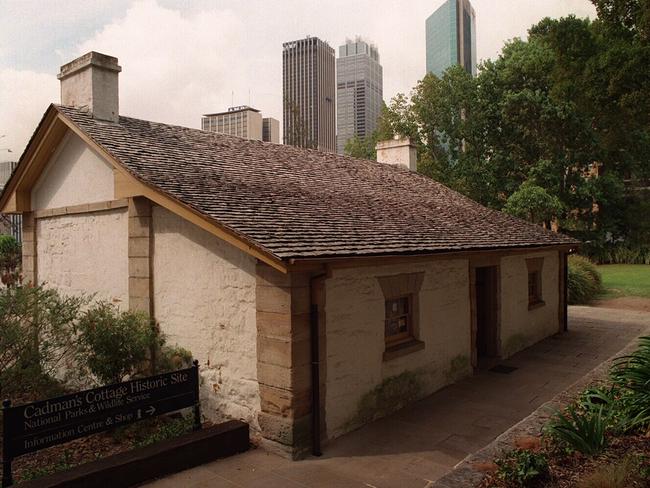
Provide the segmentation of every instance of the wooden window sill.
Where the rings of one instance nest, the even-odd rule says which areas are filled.
[[[535,302],[533,303],[529,303],[528,308],[529,311],[532,310],[542,307],[546,304],[545,303],[542,299],[542,301]]]
[[[387,361],[410,354],[417,351],[423,350],[425,346],[424,342],[414,339],[413,340],[399,344],[390,346],[387,347],[383,354],[383,360]]]

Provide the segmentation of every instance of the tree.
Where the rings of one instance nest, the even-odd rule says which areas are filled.
[[[558,216],[562,208],[562,204],[558,198],[549,194],[542,188],[529,182],[524,182],[517,191],[510,195],[504,207],[505,212],[517,217],[525,219],[537,224],[543,225],[547,228],[551,228],[551,221]]]
[[[439,78],[430,74],[420,81],[409,97],[399,95],[393,99],[382,118],[384,127],[410,135],[418,148],[418,170],[490,207],[502,210],[513,194],[518,193],[511,205],[524,196],[532,197],[533,186],[543,190],[545,197],[559,204],[556,217],[562,229],[589,240],[628,239],[648,231],[647,226],[629,227],[629,221],[642,221],[630,217],[629,212],[638,212],[641,192],[628,192],[625,187],[643,186],[644,179],[650,178],[650,89],[650,51],[646,34],[647,0],[594,0],[604,18],[592,21],[571,16],[560,19],[544,19],[529,30],[528,40],[515,39],[507,43],[498,58],[482,63],[478,77],[473,78],[457,66],[451,67]]]
[[[362,137],[356,135],[348,140],[345,146],[344,151],[345,154],[356,158],[372,160],[376,160],[376,148],[378,133],[379,132],[375,131],[368,136]]]
[[[596,6],[598,17],[602,23],[616,35],[629,35],[645,41],[650,39],[650,0],[592,0],[592,3]]]
[[[286,144],[301,147],[313,149],[317,149],[317,143],[313,138],[310,130],[301,114],[299,106],[294,101],[286,101],[290,117],[289,130],[285,137]]]

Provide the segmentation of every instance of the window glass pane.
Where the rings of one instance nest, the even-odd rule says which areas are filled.
[[[528,290],[529,302],[535,302],[539,300],[538,279],[538,272],[532,272],[528,274]]]
[[[408,317],[404,316],[398,319],[398,322],[399,332],[408,332],[408,323],[407,318]]]
[[[410,316],[409,297],[399,297],[401,298],[386,300],[385,303],[385,310],[386,314],[385,327],[385,335],[388,339],[392,336],[403,336],[410,333]]]
[[[385,335],[388,337],[399,333],[399,328],[398,321],[395,319],[391,319],[386,321]]]

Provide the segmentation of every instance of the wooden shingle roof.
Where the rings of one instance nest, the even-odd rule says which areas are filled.
[[[395,166],[328,153],[282,145],[250,140],[188,128],[123,117],[117,123],[103,122],[78,109],[56,105],[58,111],[119,162],[137,179],[178,200],[280,259],[408,254],[426,254],[440,252],[530,247],[578,244],[576,240],[483,206],[429,178]]]

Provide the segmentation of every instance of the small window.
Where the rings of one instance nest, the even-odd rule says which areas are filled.
[[[537,270],[528,274],[528,291],[529,305],[535,305],[541,301],[540,284],[540,274]]]
[[[542,274],[543,258],[535,258],[533,259],[527,259],[528,277],[528,303],[529,309],[544,305],[542,294]]]
[[[392,299],[385,300],[385,338],[388,345],[393,345],[413,339],[412,326],[412,300],[411,295]]]

